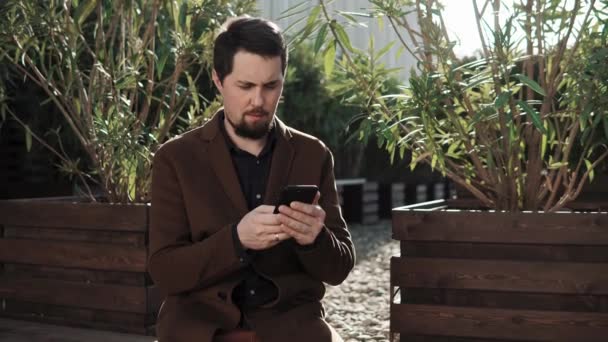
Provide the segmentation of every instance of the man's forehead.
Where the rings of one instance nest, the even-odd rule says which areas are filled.
[[[237,82],[250,83],[266,83],[279,81],[283,79],[282,67],[280,57],[264,57],[259,55],[249,54],[245,55],[237,53],[234,59],[233,69],[231,74]]]

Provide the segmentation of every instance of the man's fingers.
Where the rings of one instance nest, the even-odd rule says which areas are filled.
[[[299,202],[293,202],[290,207],[280,207],[279,210],[283,214],[310,225],[314,224],[318,219],[324,220],[325,212],[320,206],[316,205],[312,205],[306,204]]]
[[[264,213],[257,215],[255,218],[255,223],[263,225],[276,225],[280,224],[279,220],[277,216],[277,215],[270,213]]]
[[[284,232],[281,226],[283,225],[280,222],[279,224],[265,227],[263,231],[262,230],[261,235],[267,235],[280,234]]]
[[[292,202],[290,208],[307,214],[311,216],[318,217],[322,217],[325,213],[323,209],[317,204],[310,204],[299,202]]]
[[[300,240],[306,237],[306,234],[292,228],[292,227],[286,225],[282,225],[280,226],[284,234],[285,234],[297,240]]]
[[[283,231],[282,229],[280,232],[269,234],[267,236],[269,243],[277,243],[288,239],[292,237],[291,236]]]
[[[259,213],[273,213],[274,209],[274,206],[268,205],[261,205],[252,210]]]
[[[310,224],[314,223],[314,219],[311,215],[306,212],[299,211],[288,207],[286,207],[279,211],[284,216],[294,220],[308,224]],[[280,220],[282,223],[286,223],[284,221]]]

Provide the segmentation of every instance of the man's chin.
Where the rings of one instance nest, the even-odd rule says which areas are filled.
[[[238,136],[243,138],[255,140],[261,139],[265,137],[270,131],[272,127],[271,122],[266,122],[253,125],[246,125],[246,127],[240,126],[242,127],[236,127],[235,132]]]

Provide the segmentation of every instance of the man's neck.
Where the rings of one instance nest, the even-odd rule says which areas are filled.
[[[224,126],[228,135],[231,140],[238,148],[251,154],[257,156],[261,153],[267,142],[268,138],[268,133],[263,137],[259,139],[251,139],[242,137],[236,134],[231,124],[224,117]]]

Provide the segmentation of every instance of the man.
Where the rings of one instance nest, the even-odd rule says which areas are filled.
[[[287,60],[285,42],[277,26],[266,20],[255,18],[238,18],[227,23],[215,42],[213,80],[223,98],[224,107],[206,124],[164,144],[155,155],[153,167],[149,271],[155,283],[165,296],[157,321],[158,342],[271,341],[342,341],[335,331],[323,320],[324,312],[320,302],[325,292],[324,282],[335,286],[344,280],[354,265],[354,248],[340,210],[333,171],[333,158],[327,147],[317,139],[286,126],[274,115],[282,92]],[[312,204],[296,202],[281,206],[279,214],[272,214],[282,187],[297,184],[317,185],[320,190]]]

